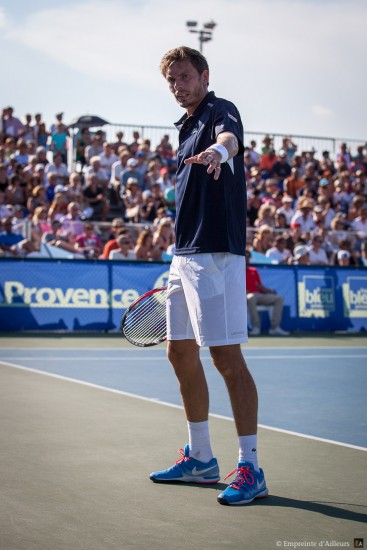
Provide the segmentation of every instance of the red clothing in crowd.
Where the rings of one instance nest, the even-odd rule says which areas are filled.
[[[259,287],[262,283],[257,269],[253,267],[246,267],[246,285],[247,293],[258,293],[259,291]]]

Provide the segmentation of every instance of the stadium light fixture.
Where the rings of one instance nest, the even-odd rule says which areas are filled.
[[[186,22],[186,26],[188,27],[189,32],[197,34],[198,36],[200,48],[199,47],[201,54],[203,51],[203,43],[210,41],[213,39],[212,33],[217,24],[213,21],[211,21],[204,23],[201,29],[196,29],[198,22],[191,20]]]

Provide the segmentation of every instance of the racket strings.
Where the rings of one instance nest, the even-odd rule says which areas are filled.
[[[166,333],[166,291],[161,291],[150,295],[139,302],[129,311],[125,319],[123,328],[125,336],[133,343],[143,345],[147,345],[157,343],[165,339]]]

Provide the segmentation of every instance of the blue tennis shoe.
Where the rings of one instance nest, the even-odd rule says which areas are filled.
[[[189,445],[186,445],[184,449],[178,449],[182,456],[170,469],[150,473],[150,479],[155,482],[180,482],[204,484],[214,484],[218,482],[220,478],[218,463],[216,458],[212,458],[209,462],[205,463],[190,457],[189,452]]]
[[[249,462],[238,462],[238,467],[229,474],[223,479],[226,479],[235,473],[237,473],[235,480],[217,497],[218,503],[225,505],[244,505],[249,503],[258,498],[262,498],[268,496],[268,491],[263,471],[261,468],[259,472],[254,470],[253,464]]]

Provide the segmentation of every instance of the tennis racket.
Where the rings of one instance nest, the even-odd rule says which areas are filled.
[[[166,309],[167,287],[162,287],[148,291],[141,296],[132,304],[127,309],[122,319],[121,327],[123,333],[129,342],[136,346],[147,347],[156,345],[166,340]]]

